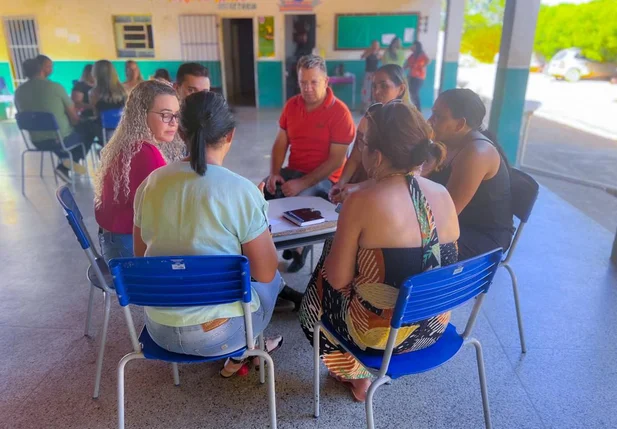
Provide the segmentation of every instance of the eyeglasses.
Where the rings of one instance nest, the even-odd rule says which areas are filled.
[[[180,113],[173,114],[169,112],[161,112],[151,111],[149,112],[154,113],[160,116],[163,123],[171,123],[173,119],[177,124],[179,121]]]

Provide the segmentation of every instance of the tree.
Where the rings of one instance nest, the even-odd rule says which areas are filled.
[[[502,28],[503,13],[505,6],[505,0],[468,0],[466,4],[465,18],[461,43],[461,52],[468,53],[480,61],[485,62],[493,62],[495,54],[499,52]]]
[[[583,55],[592,60],[601,61],[617,61],[617,20],[609,17],[617,17],[617,2],[613,0],[596,0],[589,3],[579,4],[564,4],[552,6],[542,6],[539,15],[534,46],[534,50],[547,58],[551,57],[559,50],[572,47],[581,48]]]

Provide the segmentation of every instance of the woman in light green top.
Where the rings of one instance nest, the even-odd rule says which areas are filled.
[[[407,58],[401,42],[400,38],[396,37],[392,41],[389,46],[386,50],[382,58],[382,65],[391,64],[396,64],[402,68]]]
[[[235,122],[223,97],[213,92],[199,92],[186,98],[181,108],[180,131],[190,154],[184,161],[170,164],[154,171],[138,188],[134,202],[134,228],[133,235],[135,256],[204,255],[245,255],[249,260],[253,292],[251,305],[253,328],[256,336],[269,324],[282,281],[277,269],[278,259],[268,226],[267,211],[268,205],[258,187],[246,179],[222,167],[223,161],[230,148],[235,129]],[[243,312],[240,303],[180,308],[146,307],[146,325],[151,336],[158,345],[172,352],[204,356],[214,356],[228,353],[246,346]],[[228,360],[220,374],[225,377],[235,374],[246,362]],[[283,340],[280,336],[266,341],[266,349],[271,352],[281,346]]]

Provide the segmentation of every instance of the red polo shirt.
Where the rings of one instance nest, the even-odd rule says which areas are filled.
[[[286,131],[290,148],[288,168],[305,173],[310,173],[326,161],[329,156],[331,144],[349,145],[353,142],[355,135],[355,126],[351,113],[345,104],[335,97],[331,89],[327,88],[326,98],[322,105],[311,112],[307,112],[305,102],[300,94],[292,98],[286,103],[280,118],[280,128]],[[330,181],[337,182],[342,172],[344,163],[329,176]]]

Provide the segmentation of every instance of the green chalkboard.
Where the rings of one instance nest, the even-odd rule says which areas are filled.
[[[354,50],[367,49],[373,40],[378,40],[383,47],[387,47],[382,41],[382,36],[394,34],[402,40],[403,46],[408,47],[416,40],[418,29],[418,14],[414,13],[402,14],[376,14],[336,15],[335,44],[335,50]],[[409,40],[409,29],[413,29],[412,40]],[[406,28],[408,32],[406,41],[405,34]]]

